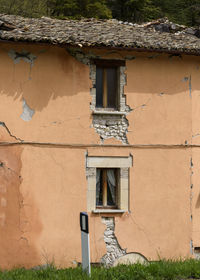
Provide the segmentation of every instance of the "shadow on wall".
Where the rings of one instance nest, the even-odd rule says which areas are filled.
[[[0,261],[1,269],[9,269],[15,267],[25,267],[29,268],[38,264],[41,262],[39,253],[37,250],[35,243],[42,229],[42,226],[39,220],[33,196],[28,201],[24,202],[24,198],[21,192],[20,187],[23,180],[21,177],[21,155],[23,148],[19,146],[5,147],[5,146],[0,148],[0,244],[1,248]],[[12,137],[5,130],[1,125],[0,130],[0,141],[12,141]]]
[[[12,45],[6,46],[0,48],[0,58],[1,62],[0,73],[1,78],[0,85],[0,95],[4,94],[8,96],[12,96],[14,100],[18,99],[25,100],[29,107],[37,111],[42,111],[48,104],[50,100],[64,97],[65,96],[71,97],[76,95],[81,92],[90,92],[89,67],[79,62],[71,56],[68,53],[65,49],[51,46],[44,47],[38,46],[30,46],[26,45],[22,46]]]
[[[128,81],[127,86],[125,89],[125,94],[131,93],[156,94],[161,96],[165,94],[169,95],[183,93],[181,92],[187,91],[189,95],[191,94],[192,86],[194,86],[193,81],[197,79],[199,75],[199,71],[200,59],[196,57],[188,56],[184,56],[162,55],[163,54],[155,56],[142,56],[136,57],[136,59],[131,61],[127,61],[127,66],[128,70],[127,79]],[[195,90],[200,89],[200,83],[195,84]]]

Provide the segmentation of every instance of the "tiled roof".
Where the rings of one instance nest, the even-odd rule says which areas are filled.
[[[102,47],[123,48],[145,50],[170,52],[185,53],[200,55],[200,32],[198,29],[194,29],[172,23],[165,19],[158,20],[153,22],[141,25],[113,20],[99,20],[93,19],[71,20],[60,20],[43,17],[39,19],[33,18],[25,18],[18,16],[0,14],[0,40],[4,40],[39,43],[43,42],[58,45],[69,45],[83,47]]]

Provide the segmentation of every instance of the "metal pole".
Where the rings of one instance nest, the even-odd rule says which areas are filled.
[[[82,268],[90,277],[91,273],[90,258],[90,251],[89,234],[89,229],[88,214],[85,212],[81,212],[80,215],[80,220],[81,234],[81,238],[82,256]]]

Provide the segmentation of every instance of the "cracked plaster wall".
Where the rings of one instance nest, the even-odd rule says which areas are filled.
[[[29,65],[23,59],[15,65],[8,55],[8,51],[0,54],[2,68],[0,116],[3,132],[6,126],[13,137],[2,139],[10,142],[17,141],[28,141],[49,143],[49,146],[42,146],[22,145],[22,155],[13,150],[13,155],[22,161],[20,192],[23,194],[23,203],[20,203],[25,221],[40,220],[33,224],[23,223],[26,227],[25,233],[21,231],[15,235],[21,239],[20,243],[27,244],[27,239],[33,255],[21,260],[27,267],[27,263],[34,255],[34,260],[39,263],[54,259],[58,265],[71,265],[72,261],[80,262],[80,231],[78,222],[75,218],[86,206],[86,200],[85,155],[86,149],[73,148],[73,143],[99,143],[99,136],[91,126],[91,109],[89,104],[92,99],[92,92],[88,66],[70,57],[65,50],[55,48],[47,51],[37,58],[32,69],[31,80],[28,79]],[[140,149],[128,147],[107,148],[102,145],[92,151],[96,155],[118,156],[123,148],[134,156],[134,167],[130,173],[130,212],[115,217],[116,231],[111,233],[112,240],[116,236],[121,248],[126,248],[129,252],[139,251],[148,258],[155,259],[159,256],[167,258],[186,256],[190,254],[191,227],[190,196],[190,172],[189,168],[191,155],[187,148],[181,149],[152,148]],[[197,60],[188,59],[180,60],[173,58],[169,61],[167,56],[151,58],[133,53],[135,60],[128,60],[126,66],[127,84],[124,88],[127,104],[134,110],[126,116],[129,123],[129,131],[128,136],[130,144],[173,144],[189,142],[189,137],[191,133],[191,106],[190,89],[194,108],[193,117],[197,120],[193,129],[193,135],[197,135],[199,131],[199,71],[193,67]],[[91,214],[91,227],[95,228],[92,234],[93,242],[91,247],[92,253],[92,261],[99,261],[104,254],[99,255],[104,249],[105,241],[103,245],[104,232],[99,236],[98,232],[102,221]],[[31,122],[23,122],[20,118],[22,107],[22,91],[29,108],[36,110]],[[193,208],[198,212],[197,201],[199,176],[193,177],[195,191]],[[9,202],[19,194],[8,197],[2,196],[2,209],[10,206]],[[51,142],[64,143],[72,143],[70,149],[58,146],[51,146]],[[7,150],[2,146],[2,162],[8,161],[8,156],[4,159]],[[8,222],[7,215],[2,211],[0,220]],[[35,46],[29,52],[39,54],[39,47]],[[2,232],[2,240],[11,234],[11,230],[7,232]],[[66,222],[66,215],[70,210],[73,214]],[[191,83],[182,79],[191,75]],[[197,175],[199,158],[194,165]],[[198,220],[198,215],[193,213],[193,222]],[[199,228],[196,222],[196,238],[198,238]],[[11,180],[17,188],[19,181]],[[10,168],[13,160],[5,164]],[[174,237],[169,243],[168,235]],[[198,142],[200,137],[195,137],[194,141]],[[16,203],[15,214],[19,212]],[[20,247],[14,247],[18,253]],[[10,178],[6,172],[6,180]],[[55,68],[58,72],[55,78]],[[9,184],[10,192],[13,187]],[[22,86],[17,85],[19,80]],[[23,245],[20,250],[27,247]],[[18,171],[16,167],[12,170]],[[68,239],[72,241],[69,245]],[[45,257],[41,257],[41,252]]]
[[[131,111],[130,107],[126,103],[126,97],[124,93],[124,87],[126,84],[126,67],[123,66],[119,67],[119,110],[122,114],[121,115],[115,114],[108,114],[109,112],[98,114],[98,108],[96,111],[96,65],[91,62],[95,58],[101,59],[101,55],[89,54],[85,54],[78,51],[70,51],[71,55],[72,55],[79,61],[85,64],[90,66],[90,78],[92,82],[92,87],[90,92],[92,99],[90,105],[91,110],[97,112],[91,116],[93,120],[92,124],[95,130],[99,135],[102,142],[106,139],[111,138],[115,138],[120,141],[124,144],[128,144],[127,134],[128,132],[128,128],[129,124],[126,115]]]
[[[8,147],[0,147],[0,244],[1,248],[0,259],[0,265],[1,269],[8,269],[24,265],[24,266],[29,267],[39,262],[39,256],[34,243],[34,237],[33,237],[35,230],[32,231],[31,240],[29,234],[31,225],[33,226],[32,222],[26,218],[26,206],[24,201],[24,197],[21,191],[21,186],[23,179],[21,175],[22,164],[21,159],[22,151],[22,147],[11,146],[13,147],[6,146]],[[0,142],[9,141],[16,141],[17,137],[12,134],[5,123],[1,123],[0,130]],[[33,214],[34,209],[34,205],[32,205],[31,213]],[[39,230],[39,223],[38,228]]]

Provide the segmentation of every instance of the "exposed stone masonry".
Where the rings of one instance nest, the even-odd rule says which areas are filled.
[[[128,122],[125,116],[111,115],[94,115],[93,118],[93,126],[98,134],[99,134],[101,139],[103,140],[109,138],[114,137],[119,140],[123,142],[121,143],[128,144],[127,136],[126,136],[128,129]]]
[[[128,144],[127,136],[128,128],[128,121],[126,118],[126,114],[131,111],[130,107],[126,103],[126,98],[124,94],[124,87],[126,84],[126,76],[125,72],[126,68],[123,66],[119,67],[119,111],[113,112],[103,108],[101,109],[96,109],[96,67],[93,63],[90,66],[90,77],[92,81],[92,86],[91,91],[92,101],[90,107],[93,112],[93,126],[98,134],[99,134],[102,141],[106,139],[114,137],[118,140],[122,141],[123,144]]]
[[[100,60],[100,57],[95,55],[91,53],[90,54],[86,54],[77,49],[72,49],[67,49],[69,53],[82,63],[90,66],[90,78],[92,82],[92,87],[90,93],[92,98],[90,106],[93,116],[93,120],[92,124],[96,132],[100,135],[100,139],[103,141],[106,139],[114,137],[118,140],[122,141],[123,144],[128,144],[127,135],[129,122],[126,118],[126,115],[131,111],[130,107],[126,103],[126,97],[124,94],[124,87],[126,84],[126,67],[122,66],[119,67],[119,111],[111,111],[108,109],[100,108],[102,109],[96,108],[96,65],[90,62],[95,58]]]
[[[106,266],[111,266],[114,264],[115,260],[122,256],[126,254],[126,250],[121,249],[121,248],[114,233],[115,226],[113,217],[102,217],[102,222],[106,225],[106,229],[104,233],[104,240],[106,244],[107,253],[101,258],[101,263],[105,265]]]

